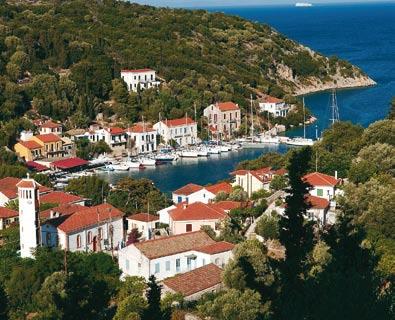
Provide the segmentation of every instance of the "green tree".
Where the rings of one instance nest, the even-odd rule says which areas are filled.
[[[388,119],[393,120],[395,120],[395,97],[393,97],[391,103],[390,108],[388,116]]]
[[[161,308],[161,292],[162,286],[157,284],[156,279],[154,275],[151,275],[147,284],[148,288],[146,292],[146,297],[148,305],[147,309],[144,312],[143,320],[152,320],[156,319],[160,320],[164,317],[163,316]]]
[[[287,180],[285,176],[279,175],[275,175],[270,184],[270,188],[273,190],[282,190],[286,188],[287,184]]]
[[[364,132],[362,136],[362,140],[365,145],[371,145],[377,143],[385,143],[390,145],[395,146],[395,138],[394,140],[395,132],[395,120],[381,120],[373,123],[369,125],[369,126]]]
[[[259,293],[253,291],[249,289],[242,291],[231,289],[222,293],[221,293],[211,301],[208,301],[198,305],[198,311],[204,316],[219,320],[237,320],[241,319],[246,320],[257,320],[259,315],[262,311]]]
[[[96,176],[86,176],[74,179],[70,180],[67,187],[66,186],[66,191],[79,195],[86,198],[90,200],[93,205],[95,205],[103,203],[104,199],[108,196],[110,188],[108,183],[100,178]]]
[[[2,283],[0,281],[0,320],[7,320],[8,318],[8,299]]]
[[[143,278],[135,277],[126,277],[124,281],[121,286],[117,296],[117,310],[115,315],[113,319],[116,320],[133,319],[140,320],[144,311],[147,307],[147,302],[144,298],[144,292],[146,288],[146,284]]]
[[[265,239],[278,239],[279,237],[279,221],[278,217],[277,217],[265,215],[257,222],[256,229],[256,233],[261,236]]]

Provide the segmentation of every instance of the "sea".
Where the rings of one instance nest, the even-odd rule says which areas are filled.
[[[312,7],[295,7],[291,5],[250,7],[211,7],[202,9],[236,15],[257,22],[268,24],[288,37],[327,56],[335,55],[359,67],[378,83],[375,87],[339,90],[337,94],[340,120],[349,121],[366,127],[371,123],[385,117],[388,112],[391,99],[395,96],[395,2],[383,3],[364,3],[326,5],[316,5]],[[103,175],[109,182],[113,183],[126,176],[151,179],[161,191],[168,193],[190,182],[203,185],[229,178],[229,174],[241,160],[258,158],[262,153],[273,152],[285,153],[289,148],[282,145],[268,147],[264,149],[247,149],[204,159],[183,159],[174,164],[164,165],[140,171],[113,173]],[[306,105],[318,120],[306,129],[307,136],[314,138],[330,125],[330,92],[321,92],[305,96]],[[290,136],[301,136],[304,130],[299,128],[286,133]]]

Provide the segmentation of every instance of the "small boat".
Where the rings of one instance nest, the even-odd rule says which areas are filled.
[[[261,135],[259,140],[260,140],[261,143],[272,144],[279,144],[280,142],[280,140],[278,136],[267,135],[263,134],[265,135]]]
[[[219,146],[221,154],[223,152],[227,152],[231,151],[231,148],[229,146],[225,145],[221,145]]]
[[[297,2],[295,5],[295,7],[312,7],[313,5],[312,3],[304,2]]]
[[[140,164],[144,166],[144,167],[149,166],[156,166],[157,162],[156,159],[154,159],[143,157],[145,158],[140,158],[139,160]]]
[[[286,144],[296,146],[311,146],[314,144],[314,140],[312,139],[300,137],[294,137],[296,138],[291,138],[287,140]]]
[[[164,162],[169,162],[178,160],[178,156],[176,154],[168,153],[163,153],[155,156],[155,158],[157,161]]]
[[[129,166],[124,163],[116,163],[118,164],[114,164],[110,165],[114,171],[127,171],[129,170]]]
[[[98,157],[93,159],[89,161],[91,165],[98,165],[107,163],[111,161],[111,159],[104,154],[100,154]]]
[[[179,153],[178,153],[180,157],[185,158],[197,158],[198,156],[198,152],[194,150],[181,150],[183,151],[179,151]]]
[[[198,157],[208,157],[208,152],[207,150],[202,148],[203,149],[197,149],[197,153]]]
[[[141,164],[142,163],[138,161],[134,161],[130,159],[129,159],[123,163],[126,165],[131,169],[139,169],[145,167]]]
[[[208,155],[209,154],[220,154],[221,152],[220,148],[216,146],[211,146],[207,148]]]

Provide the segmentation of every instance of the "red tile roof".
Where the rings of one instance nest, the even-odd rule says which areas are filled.
[[[58,226],[58,230],[59,229],[66,233],[71,233],[75,231],[83,229],[95,225],[99,222],[107,221],[111,219],[113,220],[121,218],[124,214],[122,212],[111,205],[106,203],[100,205],[87,208],[74,213]]]
[[[235,246],[234,244],[225,241],[221,241],[211,244],[207,245],[197,249],[195,250],[197,251],[208,254],[213,255],[211,254],[216,254],[233,250]]]
[[[226,182],[221,182],[210,186],[206,186],[205,189],[210,192],[216,195],[220,192],[231,193],[232,191],[232,187],[230,183]]]
[[[237,170],[233,172],[229,173],[232,175],[247,175],[248,173],[250,174],[263,183],[268,182],[271,180],[273,173],[274,175],[274,171],[272,171],[270,167],[267,167],[256,170]]]
[[[184,252],[190,251],[215,243],[215,241],[208,236],[204,231],[197,231],[183,234],[156,239],[144,241],[138,243],[130,244],[141,251],[143,255],[150,259],[154,259],[166,256],[168,256]]]
[[[48,143],[61,141],[61,138],[57,135],[53,133],[47,133],[49,134],[36,135],[35,137],[44,143]]]
[[[266,96],[266,97],[262,99],[262,102],[267,103],[279,103],[283,102],[283,100],[275,97],[270,96]]]
[[[40,217],[44,219],[46,219],[50,218],[51,212],[52,211],[56,213],[61,216],[74,214],[74,213],[86,208],[84,206],[76,204],[63,204],[65,205],[60,205],[60,206],[45,210],[40,212]]]
[[[182,126],[186,125],[195,124],[195,120],[194,122],[190,117],[185,118],[185,117],[183,118],[168,120],[161,121],[167,126],[170,127]]]
[[[60,191],[54,191],[40,196],[40,202],[43,203],[54,203],[61,204],[74,203],[82,201],[83,199],[82,197],[68,193],[67,193]]]
[[[11,177],[5,177],[7,178],[0,179],[0,192],[4,194],[7,198],[12,199],[16,198],[17,196],[17,186],[16,186],[21,180],[22,179]],[[43,186],[39,186],[40,195],[42,193],[44,193],[50,191],[51,189],[47,187]]]
[[[336,186],[339,182],[339,180],[332,176],[317,172],[313,172],[313,173],[308,174],[303,177],[303,180],[308,183],[312,186]]]
[[[27,141],[21,141],[23,140],[19,141],[19,144],[30,150],[39,149],[43,147],[37,142],[33,140]]]
[[[26,165],[30,170],[38,171],[37,172],[49,170],[49,168],[45,166],[34,161],[28,161],[27,160]]]
[[[153,71],[152,69],[148,68],[145,68],[141,69],[125,69],[121,70],[121,72],[128,73],[137,73],[148,72]]]
[[[173,221],[180,221],[203,220],[216,220],[223,219],[227,217],[225,211],[219,208],[214,205],[209,204],[205,204],[201,202],[196,202],[185,206],[187,207],[176,208],[169,211],[169,215]]]
[[[213,203],[210,205],[225,211],[230,211],[230,210],[243,207],[243,203],[241,202],[226,200],[225,201],[215,202],[217,203]]]
[[[33,179],[28,178],[26,179],[22,179],[16,184],[16,188],[40,188],[38,187],[42,186]]]
[[[156,130],[151,127],[153,126],[147,125],[143,126],[142,124],[137,124],[132,127],[127,129],[125,129],[125,132],[142,133],[147,132],[151,132]]]
[[[213,264],[209,264],[204,266],[185,273],[179,274],[171,278],[163,279],[163,284],[175,292],[182,294],[185,297],[187,297],[213,287],[221,284],[222,280],[221,278],[222,270],[217,266]]]
[[[16,217],[20,214],[18,212],[4,207],[0,207],[0,218],[4,219],[9,218]]]
[[[50,120],[49,120],[45,122],[40,126],[43,128],[56,128],[61,127],[61,124],[56,123]]]
[[[142,222],[148,222],[159,221],[159,216],[150,214],[148,213],[138,213],[127,217],[128,220],[134,220]]]
[[[310,195],[307,195],[306,200],[306,201],[311,208],[316,209],[325,209],[329,207],[330,203],[327,199],[322,198]]]
[[[125,133],[125,130],[119,127],[113,127],[105,129],[111,134],[117,134],[117,135]]]
[[[224,102],[220,103],[217,103],[216,105],[219,109],[221,111],[227,111],[240,110],[239,106],[236,104],[232,102]]]
[[[86,165],[88,164],[88,161],[75,157],[76,158],[71,158],[55,161],[51,163],[51,166],[60,169],[69,169]]]
[[[189,195],[203,189],[203,187],[199,185],[191,183],[188,184],[174,191],[173,194],[180,195]]]

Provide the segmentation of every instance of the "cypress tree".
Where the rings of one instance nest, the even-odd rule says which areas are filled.
[[[163,317],[162,312],[160,307],[161,305],[161,292],[162,286],[158,285],[156,281],[155,275],[151,275],[149,279],[147,292],[146,295],[147,300],[148,304],[148,308],[145,310],[143,319],[146,320],[161,320]]]
[[[8,319],[7,315],[8,307],[8,299],[2,283],[0,281],[0,320],[4,320]]]

